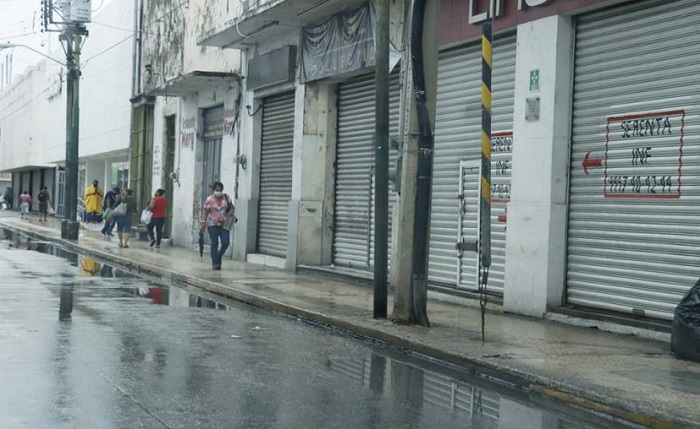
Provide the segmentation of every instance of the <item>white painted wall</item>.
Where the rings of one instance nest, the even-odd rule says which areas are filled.
[[[80,157],[86,157],[128,149],[130,137],[131,103],[130,104],[133,57],[133,24],[134,0],[122,0],[109,3],[94,17],[94,22],[88,25],[90,33],[85,43],[82,54],[82,72],[80,92]]]
[[[241,3],[237,1],[225,0],[191,0],[186,15],[187,26],[185,31],[184,50],[184,68],[183,73],[199,70],[227,72],[240,72],[240,51],[232,49],[223,49],[215,47],[201,46],[196,44],[205,31],[215,27],[216,23],[225,22],[238,15]]]
[[[565,268],[568,183],[573,54],[573,29],[571,17],[552,16],[518,26],[517,37],[515,98],[513,131],[515,142],[513,153],[512,196],[508,212],[508,231],[506,247],[506,285],[504,303],[505,311],[542,318],[549,306],[560,307],[564,288]],[[539,121],[529,121],[525,119],[527,97],[539,97],[541,105]],[[536,69],[540,71],[540,91],[529,92],[529,72]]]
[[[28,68],[25,74],[16,79],[13,85],[0,94],[0,171],[16,169],[26,165],[42,165],[46,163],[46,159],[42,154],[42,118],[38,116],[38,100],[43,98],[42,89],[43,77],[45,73],[45,64],[41,63],[36,66]]]
[[[133,0],[124,0],[107,4],[88,26],[90,34],[84,45],[81,61],[82,75],[80,82],[80,157],[102,157],[106,154],[122,151],[125,158],[129,143],[132,48],[131,38],[133,26]],[[43,60],[33,67],[0,97],[0,127],[4,136],[0,136],[0,169],[16,169],[31,165],[62,164],[65,158],[66,130],[66,103],[65,68],[49,60]],[[59,49],[48,55],[65,63],[65,54]]]

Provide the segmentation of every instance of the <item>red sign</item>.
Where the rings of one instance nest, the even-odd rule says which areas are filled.
[[[604,180],[604,198],[655,198],[676,199],[681,197],[681,192],[685,115],[685,110],[673,110],[607,117]],[[592,166],[587,153],[588,165],[584,165],[584,169]]]
[[[547,1],[537,0],[441,0],[440,8],[439,27],[440,45],[448,44],[472,39],[481,36],[481,21],[493,19],[494,25],[494,33],[501,30],[514,27],[520,24],[536,20],[544,17],[567,13],[592,6],[610,4],[612,0],[551,0]]]

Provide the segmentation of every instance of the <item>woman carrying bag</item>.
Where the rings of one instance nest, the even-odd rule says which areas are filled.
[[[167,213],[166,209],[168,202],[164,195],[165,195],[165,189],[158,189],[151,201],[147,209],[153,214],[147,225],[147,229],[150,240],[150,247],[160,248],[161,240],[163,236],[163,228],[167,217]],[[154,228],[155,230],[155,236],[154,233]]]
[[[230,234],[231,222],[236,222],[235,209],[229,196],[223,192],[224,187],[221,182],[215,182],[212,186],[213,190],[213,194],[208,197],[204,204],[202,216],[203,220],[200,225],[200,235],[206,229],[209,233],[211,241],[210,250],[213,270],[221,270],[222,258],[229,246],[230,242]]]
[[[135,199],[133,197],[133,190],[129,189],[124,189],[115,203],[115,207],[112,211],[110,217],[117,220],[116,222],[120,248],[129,248],[128,242],[129,244],[132,224],[132,217],[137,211]]]

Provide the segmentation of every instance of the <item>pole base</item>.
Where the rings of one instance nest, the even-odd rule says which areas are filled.
[[[64,220],[61,223],[61,238],[71,240],[77,240],[79,235],[80,223],[76,221]]]

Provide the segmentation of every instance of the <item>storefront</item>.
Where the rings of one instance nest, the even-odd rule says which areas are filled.
[[[338,84],[338,107],[334,220],[333,253],[333,265],[366,270],[373,266],[374,230],[374,214],[375,116],[375,78],[373,72]],[[389,130],[390,136],[398,136],[400,87],[398,71],[390,75],[390,121]],[[393,208],[396,200],[396,194],[390,191],[389,204],[391,222]],[[395,165],[398,151],[390,149],[390,166]]]
[[[430,241],[429,280],[434,285],[473,291],[477,289],[477,254],[472,251],[459,252],[454,246],[459,242],[475,242],[479,234],[479,188],[481,145],[481,47],[478,42],[442,51],[438,56],[438,82]],[[512,150],[514,142],[512,132],[514,93],[516,37],[513,33],[495,38],[493,53],[492,187],[492,262],[488,292],[499,295],[503,294],[506,257],[505,253],[507,206],[510,196],[510,181],[512,166]]]
[[[287,257],[289,204],[292,192],[292,179],[295,95],[293,91],[267,97],[262,100],[262,130],[260,160],[260,182],[257,245],[257,252],[283,258]]]
[[[583,15],[576,18],[576,32],[569,210],[567,280],[566,302],[571,305],[670,320],[681,297],[700,278],[700,167],[697,162],[700,151],[700,31],[700,3],[695,0],[636,2]]]

